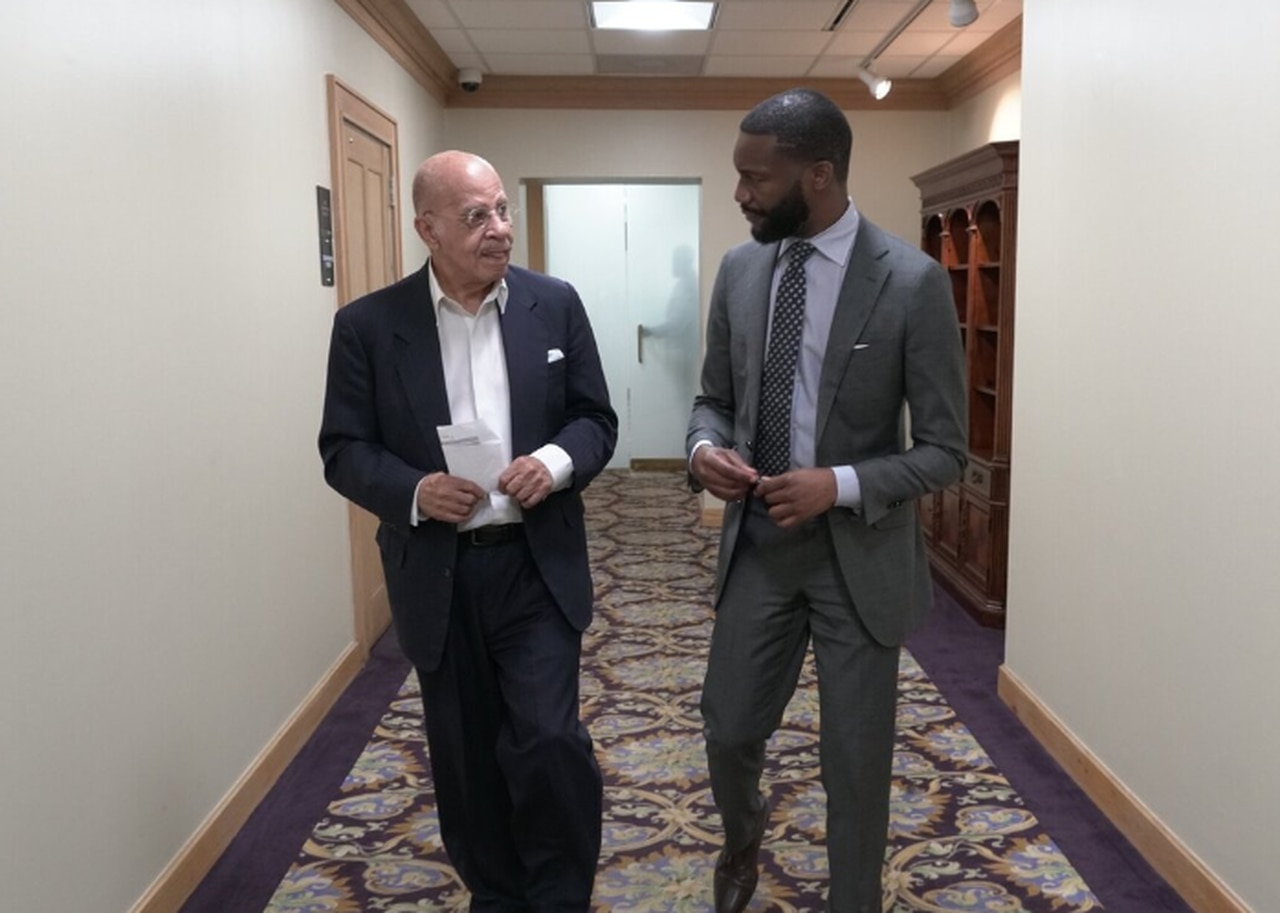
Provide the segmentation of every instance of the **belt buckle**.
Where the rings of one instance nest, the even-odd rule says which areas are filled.
[[[486,525],[467,530],[463,534],[470,545],[477,547],[484,547],[502,544],[512,541],[516,538],[516,524],[503,524],[501,525]]]

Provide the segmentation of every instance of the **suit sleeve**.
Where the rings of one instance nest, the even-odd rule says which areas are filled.
[[[731,361],[730,325],[728,313],[728,292],[727,288],[729,268],[726,257],[722,262],[713,287],[706,330],[706,346],[701,375],[701,393],[695,397],[687,432],[686,454],[691,457],[694,446],[701,440],[708,440],[717,447],[732,447],[736,400]]]
[[[910,414],[912,447],[902,453],[862,461],[855,464],[861,488],[864,520],[870,525],[908,502],[959,481],[967,461],[967,416],[963,350],[948,276],[938,264],[928,260],[905,292],[909,299],[903,344],[905,397]]]
[[[327,482],[341,494],[385,521],[402,527],[408,524],[418,482],[426,473],[409,465],[384,446],[378,417],[375,396],[375,371],[368,344],[358,333],[349,306],[335,314],[330,346],[325,396],[319,446]]]

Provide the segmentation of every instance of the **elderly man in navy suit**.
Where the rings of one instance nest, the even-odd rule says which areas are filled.
[[[962,345],[948,276],[933,260],[862,216],[847,195],[852,132],[840,108],[818,92],[796,88],[762,102],[742,121],[734,152],[738,202],[755,239],[726,253],[711,298],[702,381],[689,426],[690,469],[697,483],[725,501],[713,633],[702,703],[712,790],[724,822],[725,842],[713,876],[716,913],[742,913],[756,888],[758,855],[771,812],[760,786],[766,742],[780,721],[812,641],[820,694],[822,776],[828,800],[829,913],[879,913],[888,821],[899,647],[929,608],[932,592],[914,500],[959,480],[966,461],[966,411]],[[911,445],[903,422],[910,411]]]
[[[488,161],[450,150],[428,158],[417,171],[413,187],[416,229],[430,256],[417,273],[341,308],[334,321],[319,447],[330,486],[381,519],[377,534],[397,636],[420,679],[442,837],[451,860],[470,891],[472,913],[587,913],[601,839],[602,783],[591,740],[579,717],[580,636],[592,618],[592,597],[581,491],[608,464],[618,428],[589,321],[578,295],[568,283],[509,265],[513,215],[502,182]],[[505,467],[489,489],[450,470],[438,428],[482,421],[497,438]]]

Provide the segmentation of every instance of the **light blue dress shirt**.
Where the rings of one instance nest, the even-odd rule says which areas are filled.
[[[844,215],[826,230],[806,240],[817,249],[804,263],[806,286],[804,319],[793,399],[791,425],[791,468],[815,467],[816,463],[816,418],[821,372],[837,302],[844,280],[860,220],[857,210],[850,199]],[[837,482],[837,505],[856,510],[861,506],[860,482],[852,465],[832,466]],[[779,283],[787,260],[786,252],[799,238],[788,238],[781,243],[772,281],[770,300],[770,326]]]

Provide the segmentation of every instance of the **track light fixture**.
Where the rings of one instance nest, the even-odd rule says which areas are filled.
[[[865,67],[860,67],[858,71],[858,78],[866,84],[872,95],[877,100],[883,100],[889,93],[893,84],[889,79],[878,76]]]
[[[971,24],[980,16],[974,0],[951,0],[950,5],[949,17],[951,26],[961,28]]]

